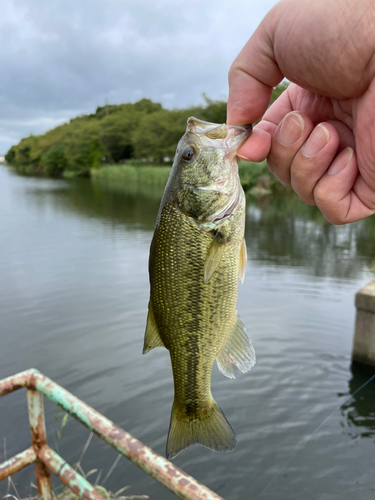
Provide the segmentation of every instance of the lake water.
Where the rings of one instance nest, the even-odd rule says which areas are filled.
[[[316,209],[303,206],[296,198],[286,199],[248,199],[246,237],[249,258],[244,286],[240,284],[238,309],[257,352],[257,365],[247,374],[236,373],[236,380],[226,379],[213,367],[212,392],[237,434],[238,448],[230,454],[218,454],[198,445],[183,452],[173,462],[227,500],[251,499],[360,500],[375,499],[375,379],[357,394],[353,393],[372,376],[360,367],[351,367],[351,351],[355,313],[354,293],[375,275],[375,218],[347,226],[335,227],[325,222]],[[162,190],[156,188],[93,182],[86,179],[69,181],[19,177],[0,165],[0,379],[33,366],[164,456],[173,394],[172,377],[168,352],[161,348],[141,356],[149,290],[147,269],[149,246]],[[30,446],[25,390],[0,398],[0,461],[5,447],[8,458]],[[57,407],[45,401],[49,443],[72,465],[79,459],[90,432],[70,417],[63,429]],[[167,500],[175,497],[122,457],[104,486],[114,491],[128,485],[125,495],[148,495],[153,500]],[[94,482],[101,470],[101,483],[118,455],[95,435],[82,462],[83,471],[98,470],[89,477]],[[13,476],[20,497],[35,493],[33,466]],[[0,497],[7,493],[7,481],[0,482]]]

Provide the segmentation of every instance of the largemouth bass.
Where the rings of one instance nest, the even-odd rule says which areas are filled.
[[[189,118],[186,132],[179,142],[168,182],[160,206],[150,250],[149,269],[151,289],[143,353],[161,345],[169,350],[172,366],[175,392],[167,445],[167,457],[172,458],[185,448],[197,443],[219,452],[232,451],[236,445],[235,433],[212,397],[210,385],[212,367],[215,359],[219,369],[227,377],[234,378],[232,363],[242,372],[248,371],[256,363],[254,350],[236,310],[239,276],[243,281],[247,259],[244,236],[245,214],[245,196],[239,180],[236,152],[252,130],[248,127],[220,125]]]

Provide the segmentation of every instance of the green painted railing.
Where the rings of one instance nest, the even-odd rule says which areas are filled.
[[[80,497],[89,500],[104,500],[92,485],[69,465],[54,451],[48,446],[45,423],[43,400],[43,395],[53,402],[58,405],[128,459],[179,497],[186,500],[224,500],[216,494],[161,456],[67,391],[37,370],[30,369],[0,381],[0,397],[4,396],[21,388],[27,388],[28,409],[32,440],[32,446],[24,451],[0,464],[0,481],[31,464],[35,464],[37,482],[39,497],[43,500],[53,500],[50,476],[50,471],[60,478],[62,482]]]

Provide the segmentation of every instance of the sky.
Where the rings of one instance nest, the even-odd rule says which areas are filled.
[[[98,105],[133,102],[145,97],[161,103],[167,108],[180,107],[202,103],[203,92],[213,99],[226,99],[228,93],[227,74],[231,63],[267,12],[276,4],[276,0],[73,0],[1,0],[0,33],[0,156],[24,136],[40,134],[78,115],[94,112]]]

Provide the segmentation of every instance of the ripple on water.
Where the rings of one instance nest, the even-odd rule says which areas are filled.
[[[257,351],[257,365],[247,374],[236,373],[236,380],[225,379],[214,366],[212,378],[212,392],[237,434],[238,448],[231,454],[216,454],[202,447],[194,447],[179,455],[174,462],[225,498],[332,500],[373,499],[375,484],[375,382],[354,394],[369,376],[350,364],[354,317],[353,294],[372,276],[365,271],[375,256],[368,239],[374,223],[370,221],[342,228],[327,225],[308,208],[272,200],[257,206],[249,202],[246,238],[249,256],[245,284],[239,288],[238,310]],[[75,182],[17,177],[0,167],[0,284],[0,325],[1,331],[0,378],[34,366],[160,453],[164,454],[173,397],[173,382],[168,352],[157,348],[146,356],[141,355],[149,291],[147,268],[149,246],[159,201],[140,194],[92,185],[88,179]],[[8,457],[24,449],[30,442],[23,391],[0,400],[0,440],[7,438]],[[174,498],[122,458],[106,485],[114,491],[130,483],[128,494],[148,494],[153,500]],[[78,459],[89,433],[70,418],[62,433],[60,446],[63,457],[73,464]],[[94,437],[82,464],[86,471],[97,467],[107,473],[117,454]],[[46,402],[50,444],[55,445],[57,408]],[[20,494],[26,494],[34,472],[30,469],[14,477]],[[6,492],[0,483],[0,496]]]

